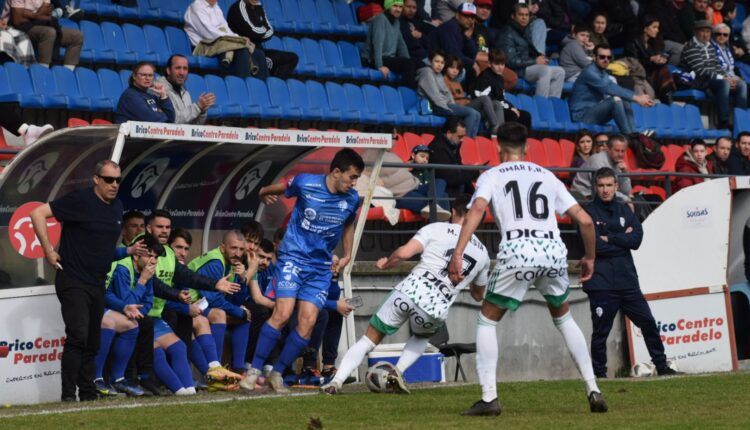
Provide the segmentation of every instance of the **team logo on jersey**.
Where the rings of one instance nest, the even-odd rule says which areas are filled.
[[[51,152],[40,157],[31,162],[27,168],[23,171],[19,180],[17,189],[20,194],[26,194],[38,184],[46,175],[57,160],[60,155],[56,152]]]
[[[619,220],[622,227],[625,227],[625,222],[626,222],[624,218],[625,217],[619,217]]]
[[[316,211],[312,208],[306,208],[304,211],[304,215],[305,219],[310,220],[310,221],[315,220],[317,215]]]
[[[158,179],[165,171],[169,164],[169,158],[163,157],[164,158],[159,158],[153,161],[142,170],[136,177],[131,188],[131,196],[134,198],[139,198],[141,197],[154,186]]]
[[[343,212],[344,211],[348,208],[348,203],[345,201],[343,200],[338,203],[339,210]]]
[[[237,184],[234,195],[236,200],[242,200],[248,196],[257,186],[268,171],[272,163],[269,159],[254,166],[244,174]]]

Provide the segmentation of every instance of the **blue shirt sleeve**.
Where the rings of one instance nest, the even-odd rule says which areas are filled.
[[[301,179],[304,175],[297,175],[288,181],[287,186],[285,193],[285,197],[290,198],[299,196],[300,187],[299,186]]]
[[[119,265],[113,273],[112,280],[106,294],[107,307],[117,311],[122,311],[125,306],[132,304],[140,304],[144,305],[140,312],[146,313],[150,310],[153,300],[153,294],[152,279],[145,285],[137,283],[135,287],[131,289],[131,282],[129,270]]]
[[[145,285],[137,284],[135,291],[139,298],[139,303],[143,305],[140,311],[144,316],[150,311],[153,306],[154,291],[153,288],[153,276]]]
[[[633,101],[634,92],[620,86],[613,82],[606,73],[598,73],[598,68],[594,67],[586,67],[579,78],[579,79],[583,78],[589,86],[594,88],[604,94],[612,96],[618,96],[629,101]]]
[[[115,256],[113,261],[118,261],[128,256],[127,251],[127,247],[117,247],[115,252]]]
[[[165,309],[174,311],[182,315],[189,315],[189,305],[185,303],[181,302],[167,301],[165,305]]]

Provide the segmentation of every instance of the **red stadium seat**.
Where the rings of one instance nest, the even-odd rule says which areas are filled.
[[[425,144],[429,145],[434,139],[434,135],[427,133],[423,133],[421,136],[422,139]]]
[[[495,141],[486,138],[484,137],[478,136],[475,138],[475,142],[478,148],[479,156],[482,161],[481,164],[488,163],[489,166],[495,166],[500,164],[500,159],[497,146]]]
[[[563,162],[565,167],[571,167],[575,152],[575,145],[572,141],[565,139],[560,139],[559,143],[560,143],[562,153],[563,157]]]
[[[426,144],[420,135],[415,134],[410,132],[405,132],[403,136],[408,152],[410,155],[413,148],[419,145],[424,145]]]
[[[652,185],[650,188],[651,194],[654,194],[659,196],[663,199],[661,200],[666,200],[667,196],[666,195],[666,191],[661,187],[656,185]]]
[[[480,165],[484,163],[481,158],[478,147],[474,139],[469,137],[464,137],[462,141],[460,146],[460,150],[461,160],[463,165]]]
[[[79,118],[72,117],[70,118],[69,118],[67,123],[67,127],[81,127],[88,126],[91,124],[87,121]]]
[[[570,164],[565,165],[565,159],[563,154],[563,150],[559,142],[550,138],[544,138],[542,141],[548,160],[550,164],[548,167],[568,168]],[[561,179],[565,179],[569,177],[569,172],[556,172],[555,175]]]
[[[675,172],[675,165],[677,160],[684,155],[685,150],[681,145],[669,144],[668,147],[667,157],[664,165],[662,171],[671,172]]]
[[[97,119],[93,119],[91,123],[93,125],[112,125],[112,122],[108,121],[108,120],[96,118]]]
[[[544,167],[548,167],[550,164],[543,146],[542,142],[536,139],[528,138],[527,141],[527,149],[526,160],[537,164]]]
[[[7,143],[5,139],[4,133],[2,128],[0,126],[0,149],[21,149],[17,147],[10,147]],[[11,160],[14,158],[15,154],[0,154],[0,160]]]
[[[411,155],[411,148],[409,148],[403,135],[398,135],[397,139],[394,143],[392,147],[392,151],[400,157],[402,161],[406,162],[410,159]]]

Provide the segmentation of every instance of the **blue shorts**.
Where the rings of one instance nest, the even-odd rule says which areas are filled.
[[[174,333],[172,329],[163,319],[159,318],[153,318],[154,330],[154,340],[155,340],[166,334]]]
[[[333,275],[328,267],[312,267],[308,265],[304,266],[280,259],[276,265],[270,287],[275,293],[275,298],[294,298],[298,300],[313,303],[318,309],[322,309],[326,302],[331,281]]]

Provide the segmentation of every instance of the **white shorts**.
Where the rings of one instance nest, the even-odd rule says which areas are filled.
[[[443,320],[436,319],[428,315],[405,294],[397,290],[393,290],[370,320],[370,325],[380,332],[386,335],[391,335],[397,332],[404,323],[408,321],[412,333],[418,336],[427,337],[432,335],[444,324]]]
[[[520,306],[523,299],[530,286],[535,286],[540,292],[548,303],[554,307],[558,308],[566,301],[569,291],[569,284],[567,268],[531,267],[522,267],[510,269],[503,269],[497,264],[490,275],[485,296],[485,300],[502,308],[514,311]]]

